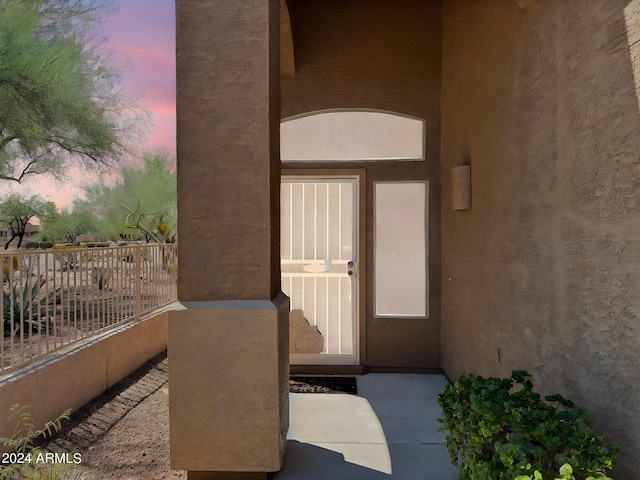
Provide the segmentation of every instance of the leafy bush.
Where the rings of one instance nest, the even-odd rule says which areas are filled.
[[[94,248],[109,247],[111,243],[107,242],[90,242],[83,245],[86,246],[88,248]]]
[[[55,250],[65,250],[83,248],[78,244],[79,245],[71,244],[65,244],[63,245],[54,245],[53,248]]]
[[[60,431],[62,420],[68,420],[71,410],[67,410],[54,420],[45,424],[44,428],[36,429],[27,405],[14,404],[11,408],[12,413],[8,421],[16,421],[12,438],[0,438],[0,443],[16,452],[21,462],[10,464],[0,464],[0,480],[28,479],[53,480],[62,479],[64,470],[69,470],[74,465],[59,464],[44,464],[38,460],[44,453],[34,445],[35,441],[41,438],[49,438],[55,433]],[[63,478],[69,478],[68,474]]]
[[[565,464],[560,467],[559,472],[559,477],[555,478],[555,480],[576,480],[571,465]],[[515,478],[514,480],[542,480],[543,478],[541,473],[536,470],[533,476],[527,475],[522,475]],[[602,473],[596,473],[595,476],[589,476],[584,480],[614,480]]]
[[[584,411],[576,408],[574,404],[560,395],[547,396],[544,401],[533,389],[533,385],[525,371],[514,371],[509,379],[476,377],[470,374],[461,375],[455,384],[446,386],[437,399],[443,411],[440,430],[446,435],[446,446],[454,464],[460,467],[459,480],[513,480],[517,477],[539,480],[554,480],[563,465],[568,464],[573,467],[571,473],[579,480],[583,480],[591,476],[598,478],[597,473],[612,467],[619,449],[618,445],[603,446],[603,437],[589,433],[593,423],[584,418]]]
[[[49,241],[40,241],[42,242],[34,241],[30,241],[25,244],[25,248],[28,249],[49,249],[53,248],[54,244],[53,242]]]

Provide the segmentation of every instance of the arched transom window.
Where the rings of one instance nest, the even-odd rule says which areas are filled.
[[[422,119],[394,113],[371,110],[328,110],[284,119],[281,124],[281,160],[286,161],[369,161],[392,160],[424,160],[425,123]]]

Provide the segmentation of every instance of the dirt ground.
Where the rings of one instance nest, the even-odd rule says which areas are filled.
[[[168,372],[166,354],[152,360],[134,374],[121,382],[83,408],[73,413],[70,421],[66,422],[63,430],[48,442],[42,445],[46,451],[81,455],[81,464],[65,473],[64,477],[85,480],[102,480],[106,479],[133,480],[187,479],[186,471],[171,471],[169,464]]]
[[[186,471],[170,470],[169,456],[168,362],[165,353],[148,362],[137,371],[82,408],[72,414],[70,420],[63,423],[63,429],[50,440],[41,442],[40,446],[44,451],[70,455],[81,454],[81,464],[62,471],[61,477],[68,480],[179,480],[188,478]],[[343,392],[357,393],[348,379],[342,379],[332,386],[315,384],[302,377],[290,382],[290,390],[296,392],[338,393]]]

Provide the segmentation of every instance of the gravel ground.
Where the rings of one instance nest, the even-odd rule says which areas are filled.
[[[169,464],[168,369],[166,353],[150,361],[135,373],[116,385],[84,407],[73,413],[70,421],[65,423],[63,430],[42,447],[47,451],[73,454],[78,453],[82,456],[81,468],[72,468],[65,477],[86,480],[102,480],[106,479],[133,480],[187,479],[186,471],[171,470]]]

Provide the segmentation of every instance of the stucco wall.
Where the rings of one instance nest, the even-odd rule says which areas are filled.
[[[127,324],[108,333],[51,355],[20,370],[0,377],[0,437],[11,438],[14,425],[6,421],[11,414],[10,407],[16,403],[30,406],[29,411],[38,429],[67,409],[78,409],[139,368],[148,360],[161,353],[167,348],[167,311],[153,313],[141,321]]]
[[[444,370],[454,379],[462,372],[508,375],[512,369],[528,369],[543,392],[559,392],[586,408],[599,430],[622,447],[615,479],[637,479],[637,460],[640,456],[640,295],[640,115],[625,19],[638,4],[625,0],[553,1],[451,0],[443,1],[442,174],[442,358]],[[470,162],[472,173],[472,210],[451,211],[451,167]]]
[[[289,0],[295,51],[296,71],[294,76],[282,76],[282,118],[320,110],[339,108],[363,108],[385,110],[419,117],[426,120],[426,157],[424,161],[404,161],[320,163],[301,165],[286,164],[286,168],[366,168],[366,259],[367,271],[364,293],[366,297],[366,356],[361,361],[372,367],[430,368],[439,367],[440,303],[440,60],[441,49],[440,0],[349,0],[324,0],[320,2],[301,0]],[[381,180],[429,180],[429,319],[374,318],[373,310],[373,183]]]
[[[278,194],[280,177],[278,149],[280,107],[277,94],[279,83],[279,56],[277,40],[269,43],[269,38],[276,38],[279,25],[279,4],[277,0],[245,2],[180,0],[176,4],[176,67],[177,163],[178,225],[180,268],[177,284],[179,301],[192,301],[273,299],[278,295],[280,283],[279,256],[279,232],[271,226],[279,223]]]

